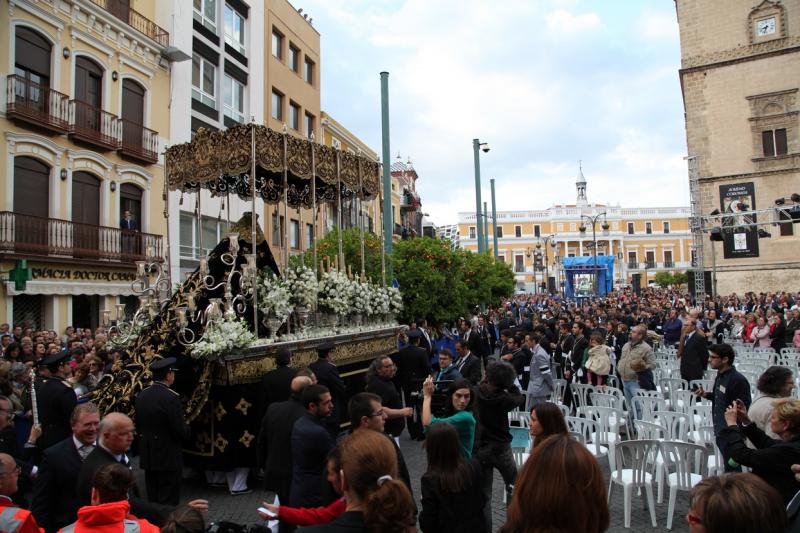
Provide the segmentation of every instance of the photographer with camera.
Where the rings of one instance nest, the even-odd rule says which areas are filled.
[[[475,412],[479,428],[475,454],[482,464],[484,472],[484,493],[486,497],[484,512],[488,530],[491,530],[491,504],[493,471],[495,467],[502,476],[509,496],[506,501],[511,501],[511,492],[518,473],[511,449],[512,436],[509,429],[508,413],[523,404],[524,399],[519,389],[515,384],[516,374],[513,367],[503,360],[489,364],[484,381],[477,387]]]
[[[473,400],[473,396],[470,383],[462,377],[450,383],[447,393],[445,417],[434,417],[432,411],[432,402],[435,388],[441,384],[436,384],[430,376],[423,385],[422,424],[426,433],[434,423],[449,423],[455,427],[459,439],[461,455],[468,459],[472,458],[472,451],[474,443],[476,422],[471,410]]]

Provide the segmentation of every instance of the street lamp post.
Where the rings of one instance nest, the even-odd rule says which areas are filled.
[[[555,251],[557,244],[555,240],[555,235],[551,235],[553,234],[544,237],[540,237],[540,241],[536,246],[539,250],[544,243],[544,255],[545,283],[547,293],[550,294],[549,279],[549,267],[548,244],[552,246],[555,255]]]
[[[594,277],[593,281],[595,295],[598,291],[597,260],[597,250],[596,225],[602,216],[603,222],[601,226],[604,233],[606,235],[609,229],[609,225],[606,219],[606,212],[604,211],[595,215],[587,215],[581,214],[581,225],[579,228],[580,233],[582,234],[586,232],[586,225],[584,224],[584,220],[591,225],[592,230],[593,250],[593,269]]]
[[[498,253],[498,246],[497,223],[496,207],[495,198],[495,178],[490,179],[491,189],[492,218],[493,224],[493,234],[494,256],[495,260],[497,260],[499,256]]]
[[[488,153],[490,149],[487,143],[482,143],[477,138],[473,140],[474,164],[476,202],[476,218],[477,226],[478,248],[478,252],[481,253],[484,251],[483,242],[483,224],[484,222],[481,217],[481,188],[480,165],[480,150],[484,150],[484,153]]]
[[[484,227],[483,240],[484,238],[483,247],[483,251],[488,251],[488,232],[489,226],[488,213],[487,202],[483,202],[483,215]]]

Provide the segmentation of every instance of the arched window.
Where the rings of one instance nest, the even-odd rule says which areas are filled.
[[[49,249],[48,244],[49,188],[50,167],[39,161],[29,157],[20,156],[14,158],[14,195],[13,199],[14,217],[14,239],[16,251],[40,254],[47,254]]]
[[[120,219],[126,210],[131,212],[132,219],[136,222],[136,227],[140,230],[142,230],[141,216],[142,208],[141,209],[143,190],[137,186],[129,183],[123,183],[120,188]]]
[[[51,44],[37,32],[26,27],[18,26],[15,32],[15,74],[23,78],[27,81],[43,87],[49,87],[51,64]]]

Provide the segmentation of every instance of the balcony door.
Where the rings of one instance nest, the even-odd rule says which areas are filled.
[[[142,189],[134,185],[127,183],[123,183],[120,188],[120,211],[119,218],[122,220],[125,211],[130,211],[131,217],[135,223],[135,230],[123,230],[121,243],[123,255],[133,255],[140,256],[144,253],[141,233],[142,229],[141,207],[142,201]]]
[[[27,157],[15,157],[14,162],[14,230],[13,234],[15,250],[47,255],[48,249],[49,184],[50,168],[43,163],[35,159]]]
[[[85,131],[95,132],[98,136],[101,131],[101,122],[100,111],[102,107],[102,85],[103,69],[93,61],[83,56],[78,56],[76,60],[75,85],[75,98],[78,102],[75,108],[75,126]]]
[[[15,72],[16,77],[14,91],[16,106],[23,106],[31,112],[47,115],[49,110],[45,89],[49,87],[51,58],[51,44],[37,32],[25,27],[17,27],[15,34]]]
[[[99,230],[100,218],[99,214],[100,198],[100,180],[88,172],[73,172],[72,179],[72,211],[73,233],[73,253],[74,257],[95,258],[99,256]]]
[[[143,129],[144,121],[144,105],[145,89],[135,81],[128,79],[123,80],[122,95],[122,111],[121,115],[123,120],[122,142],[124,146],[142,149],[144,145]]]

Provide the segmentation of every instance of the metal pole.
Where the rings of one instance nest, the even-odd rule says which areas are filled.
[[[360,243],[360,256],[361,268],[360,270],[361,278],[362,283],[365,278],[365,240],[361,197],[359,196],[363,194],[363,188],[361,170],[361,162],[359,158],[358,165],[358,194],[356,195],[356,199],[358,207],[357,212],[357,217],[359,229]]]
[[[548,252],[549,238],[546,238],[544,247],[545,249],[545,280],[544,280],[546,287],[546,292],[549,296],[550,292],[549,287],[549,257]]]
[[[717,294],[717,287],[716,264],[716,260],[715,243],[711,241],[710,249],[711,247],[712,265],[712,271],[711,295],[712,299],[715,299]],[[700,275],[705,275],[702,271]]]
[[[283,130],[283,190],[284,212],[283,230],[284,236],[284,271],[283,276],[285,281],[287,279],[289,259],[289,249],[290,247],[288,229],[289,224],[288,211],[288,130],[286,124],[284,124]]]
[[[494,231],[493,232],[494,258],[497,260],[499,256],[498,251],[497,218],[496,213],[495,188],[495,178],[490,179],[491,191],[492,217]]]
[[[380,73],[381,83],[381,105],[382,127],[382,150],[383,172],[383,236],[384,244],[383,249],[386,254],[391,254],[393,242],[392,237],[393,233],[392,229],[391,178],[390,144],[389,105],[388,79],[389,73],[384,71]]]
[[[346,272],[344,261],[343,250],[342,225],[342,186],[340,172],[340,153],[337,149],[336,154],[337,191],[337,232],[338,254],[338,261],[340,272]]]
[[[597,295],[599,288],[597,268],[597,251],[596,228],[596,220],[592,220],[593,240],[593,250],[594,284],[594,288],[595,296]]]
[[[313,256],[313,268],[315,275],[319,276],[317,253],[317,219],[318,215],[317,211],[316,192],[316,164],[315,155],[314,136],[313,131],[310,138],[311,142],[311,165],[312,173],[311,177],[312,185],[312,234]]]
[[[172,280],[172,274],[171,267],[172,263],[171,259],[170,232],[169,209],[169,190],[168,186],[169,172],[169,167],[168,158],[165,151],[164,165],[165,169],[164,174],[164,185],[162,197],[163,198],[164,206],[163,214],[166,221],[166,252],[167,270],[169,273],[169,279]],[[172,286],[170,283],[170,296],[172,291]]]
[[[487,202],[483,202],[483,215],[484,221],[483,244],[483,250],[488,252],[488,228],[489,230],[488,217]]]
[[[476,209],[478,248],[478,253],[482,253],[484,251],[482,242],[483,234],[483,221],[481,218],[481,189],[480,166],[480,158],[479,154],[480,148],[480,142],[477,138],[473,140],[474,164],[475,189],[476,199]]]
[[[257,247],[256,238],[256,189],[256,150],[255,131],[256,127],[254,123],[251,123],[251,202],[251,251],[257,258],[256,245]],[[258,337],[258,291],[253,289],[253,318],[254,332]],[[256,271],[252,274],[256,277]]]

